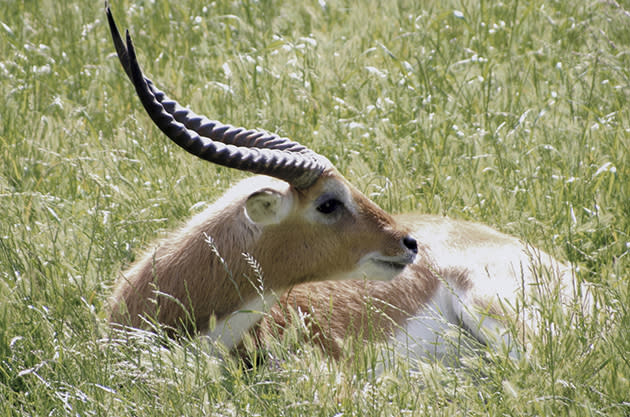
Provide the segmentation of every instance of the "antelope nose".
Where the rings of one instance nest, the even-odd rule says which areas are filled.
[[[416,239],[408,235],[403,238],[402,242],[405,247],[415,254],[419,253],[418,252],[418,245]]]

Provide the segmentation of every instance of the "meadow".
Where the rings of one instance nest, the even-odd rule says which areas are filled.
[[[119,27],[131,29],[144,71],[169,95],[199,113],[234,125],[265,129],[292,138],[328,157],[351,182],[386,210],[395,213],[417,211],[483,222],[574,263],[578,279],[592,284],[599,307],[593,316],[555,322],[527,347],[527,354],[516,360],[487,347],[458,365],[392,358],[378,373],[379,345],[349,346],[356,358],[351,365],[334,362],[312,346],[277,342],[272,359],[248,369],[234,357],[216,354],[198,337],[170,340],[160,333],[122,334],[107,327],[107,300],[116,277],[141,251],[247,175],[196,160],[167,141],[146,116],[116,58],[101,1],[5,0],[0,2],[0,391],[0,414],[8,416],[180,416],[215,415],[313,416],[518,415],[629,416],[630,412],[630,5],[627,1],[475,1],[463,0],[378,2],[369,0],[111,1]]]

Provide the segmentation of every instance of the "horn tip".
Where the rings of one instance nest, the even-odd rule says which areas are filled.
[[[105,12],[109,23],[110,25],[111,26],[114,20],[113,21],[113,17],[109,4],[110,3],[106,0],[104,2],[104,4]]]

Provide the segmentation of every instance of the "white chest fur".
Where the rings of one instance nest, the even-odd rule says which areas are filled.
[[[276,296],[272,293],[262,296],[258,296],[247,302],[238,310],[230,314],[226,317],[218,321],[214,329],[207,334],[211,341],[217,341],[225,345],[228,349],[232,349],[242,341],[243,335],[247,333],[250,328],[261,319],[264,314],[276,301]]]

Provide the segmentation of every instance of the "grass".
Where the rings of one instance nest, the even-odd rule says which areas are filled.
[[[437,213],[486,223],[578,264],[578,277],[594,284],[603,307],[600,317],[571,323],[561,320],[533,342],[528,357],[516,362],[489,350],[459,368],[427,364],[413,366],[396,357],[379,377],[373,372],[378,348],[353,346],[359,359],[349,368],[333,362],[308,345],[292,353],[277,347],[280,361],[246,370],[233,358],[217,356],[196,338],[173,342],[158,334],[119,335],[107,328],[105,304],[117,273],[158,236],[198,210],[198,203],[213,200],[244,174],[194,160],[167,142],[146,118],[115,57],[100,2],[33,0],[0,2],[0,283],[0,413],[4,415],[453,415],[628,415],[630,411],[630,103],[630,7],[627,2],[513,1],[500,2],[448,0],[438,2],[310,1],[298,3],[268,0],[232,2],[116,1],[111,5],[120,26],[131,28],[144,70],[169,94],[202,114],[237,125],[263,128],[291,137],[328,156],[349,179],[386,210]]]

